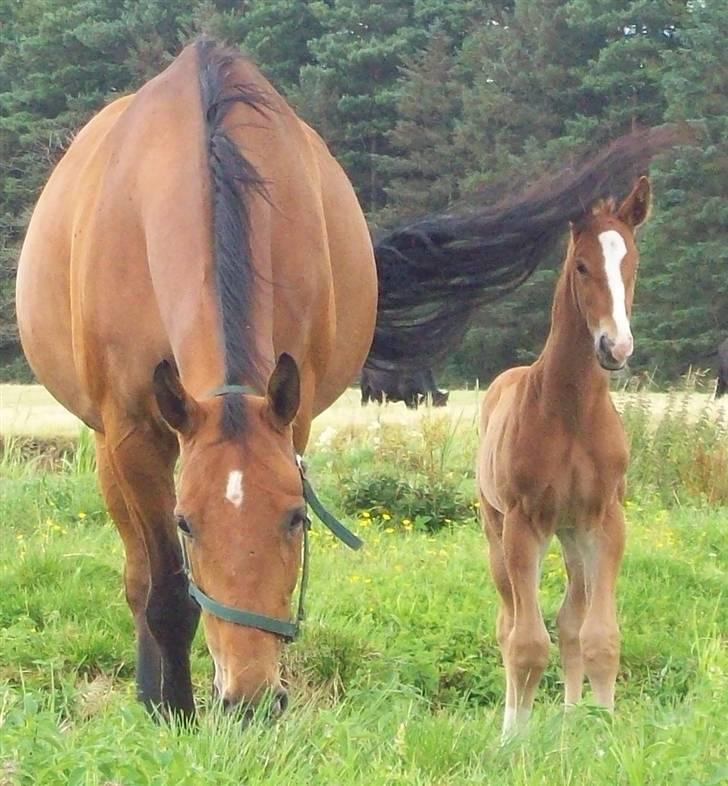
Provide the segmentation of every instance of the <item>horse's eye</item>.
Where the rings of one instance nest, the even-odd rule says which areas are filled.
[[[180,514],[175,514],[176,522],[177,526],[181,531],[187,535],[192,535],[189,525],[185,516]]]
[[[586,265],[582,262],[577,262],[576,267],[576,269],[580,274],[584,275],[588,273],[588,269]]]
[[[289,528],[291,532],[296,532],[309,524],[309,520],[304,510],[294,511],[289,522]]]

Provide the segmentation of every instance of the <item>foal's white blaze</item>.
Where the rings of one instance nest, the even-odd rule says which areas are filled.
[[[228,501],[238,508],[242,505],[243,499],[242,481],[243,477],[242,471],[235,470],[230,472],[228,477],[225,496]]]
[[[606,277],[612,300],[612,316],[616,330],[616,336],[609,336],[614,345],[615,355],[619,355],[622,359],[628,357],[632,353],[633,341],[629,321],[626,311],[626,298],[624,282],[622,275],[621,264],[627,252],[624,240],[620,233],[615,230],[609,230],[599,234],[598,238],[603,252]],[[594,341],[599,342],[598,334]]]

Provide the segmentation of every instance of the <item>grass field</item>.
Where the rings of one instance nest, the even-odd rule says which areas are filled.
[[[321,494],[367,541],[363,552],[352,554],[317,528],[313,537],[309,614],[302,640],[287,649],[285,666],[292,693],[291,709],[276,724],[257,719],[245,729],[210,702],[211,666],[200,634],[194,645],[193,671],[201,717],[195,731],[151,721],[133,699],[134,646],[131,620],[123,596],[121,547],[96,490],[89,435],[57,426],[56,411],[36,389],[3,391],[0,520],[0,784],[135,786],[139,784],[399,784],[457,786],[461,784],[643,784],[692,786],[724,783],[728,777],[728,661],[725,648],[728,551],[728,435],[725,411],[704,397],[679,393],[657,398],[637,394],[620,400],[632,447],[627,510],[630,536],[618,594],[624,647],[613,720],[588,703],[564,717],[556,647],[543,682],[531,731],[503,748],[499,740],[504,678],[493,633],[496,600],[486,567],[473,499],[476,393],[459,391],[446,412],[405,413],[403,406],[360,410],[352,393],[322,418],[314,433],[309,469]],[[563,588],[564,571],[554,547],[545,559],[542,599],[550,631]]]

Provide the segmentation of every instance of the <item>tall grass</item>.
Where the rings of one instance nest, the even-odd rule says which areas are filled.
[[[367,424],[324,432],[311,452],[311,477],[332,508],[347,509],[366,542],[364,551],[352,554],[316,525],[313,531],[309,613],[302,639],[284,652],[284,669],[292,688],[292,708],[275,725],[258,718],[245,729],[209,701],[210,665],[201,634],[193,644],[193,673],[201,716],[195,729],[151,722],[134,700],[134,628],[123,596],[121,545],[98,494],[93,473],[93,443],[87,433],[77,445],[4,442],[0,460],[0,784],[15,786],[135,786],[139,784],[337,784],[456,786],[461,784],[706,786],[726,782],[728,753],[728,660],[723,636],[728,628],[728,498],[721,474],[728,448],[724,422],[710,410],[697,411],[678,392],[660,415],[644,394],[629,394],[623,408],[632,451],[627,507],[629,541],[618,593],[623,646],[615,719],[607,719],[587,701],[569,716],[560,711],[563,687],[555,647],[544,678],[530,733],[502,748],[499,741],[504,681],[494,630],[497,596],[489,579],[473,502],[473,460],[477,434],[473,417],[454,419],[432,411],[405,424],[389,425],[375,417]],[[564,588],[564,567],[553,548],[544,559],[542,589],[544,614],[550,631]]]

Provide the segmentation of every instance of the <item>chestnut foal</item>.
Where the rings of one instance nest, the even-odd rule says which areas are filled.
[[[624,548],[625,528],[622,509],[628,449],[621,422],[609,395],[607,371],[621,369],[634,348],[629,319],[638,264],[634,230],[647,219],[650,201],[650,181],[642,176],[618,209],[612,200],[597,202],[583,219],[572,225],[568,252],[555,292],[550,333],[542,354],[532,366],[507,370],[492,383],[482,404],[477,483],[482,518],[489,545],[491,571],[501,598],[496,630],[507,678],[504,738],[524,725],[530,714],[536,690],[548,660],[550,641],[537,600],[541,561],[554,532],[560,540],[569,580],[557,621],[561,660],[565,675],[565,705],[580,701],[585,671],[598,704],[612,711],[620,647],[615,601],[615,583]]]

